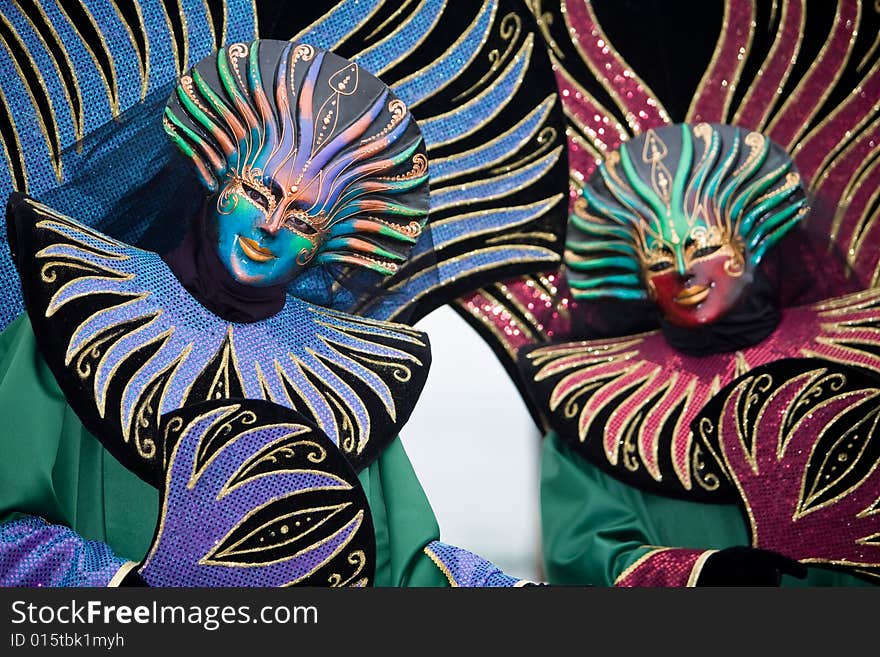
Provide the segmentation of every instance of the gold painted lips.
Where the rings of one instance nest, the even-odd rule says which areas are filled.
[[[698,304],[706,299],[710,291],[710,286],[705,286],[697,285],[684,290],[675,297],[674,301],[680,305],[687,306],[693,306]]]
[[[272,251],[261,246],[254,240],[239,235],[237,238],[242,250],[247,257],[252,260],[258,262],[265,262],[277,258]]]

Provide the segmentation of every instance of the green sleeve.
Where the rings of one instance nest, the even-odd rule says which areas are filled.
[[[3,458],[0,462],[0,522],[22,514],[40,516],[50,523],[68,526],[87,539],[105,542],[119,555],[132,560],[140,560],[147,550],[155,527],[158,505],[158,492],[122,467],[83,426],[67,403],[52,374],[39,352],[27,316],[21,315],[0,336],[0,416],[5,420],[1,437]]]
[[[405,452],[401,441],[398,437],[383,453],[379,459],[359,473],[359,478],[369,501],[375,528],[377,553],[376,586],[448,586],[446,578],[425,553],[423,548],[430,542],[439,538],[439,528],[433,511]]]
[[[648,531],[633,500],[633,492],[614,481],[598,477],[595,469],[577,455],[552,432],[543,441],[541,460],[540,498],[543,558],[548,582],[552,584],[611,586],[623,571],[650,551]]]
[[[544,558],[548,581],[557,584],[592,584],[602,586],[612,586],[624,571],[657,547],[686,548],[699,550],[716,549],[749,544],[748,532],[739,506],[732,504],[708,504],[669,498],[642,492],[617,480],[586,461],[552,431],[544,438],[541,466],[541,517]],[[848,574],[810,566],[806,580],[783,576],[783,586],[862,586],[871,584]]]

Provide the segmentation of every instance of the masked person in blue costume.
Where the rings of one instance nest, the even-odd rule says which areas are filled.
[[[264,40],[226,45],[183,75],[167,102],[160,124],[196,171],[202,192],[181,184],[175,197],[154,198],[161,175],[135,195],[145,209],[172,202],[183,209],[176,218],[186,235],[167,251],[141,249],[96,228],[125,222],[108,207],[99,220],[78,221],[89,212],[76,202],[57,204],[84,191],[61,188],[45,202],[13,194],[6,210],[9,241],[28,315],[17,318],[0,337],[0,408],[7,425],[3,480],[0,576],[6,585],[100,585],[130,583],[157,585],[514,585],[524,583],[465,550],[441,543],[433,514],[397,436],[422,390],[431,356],[426,335],[400,323],[401,309],[419,300],[423,312],[447,299],[492,255],[500,265],[536,266],[522,255],[526,249],[544,261],[559,260],[555,250],[511,240],[484,253],[465,248],[482,229],[520,234],[554,220],[562,194],[535,190],[527,202],[481,214],[497,223],[489,226],[443,214],[442,183],[435,192],[429,158],[433,125],[421,128],[401,98],[361,65],[303,41]],[[499,199],[524,187],[515,179],[481,186],[449,188],[445,205],[456,208],[493,190]],[[479,165],[447,154],[438,166],[452,177],[478,171]],[[494,26],[496,3],[487,3],[470,24],[487,32]],[[465,131],[469,107],[488,123],[487,108],[472,102],[456,118]],[[550,96],[526,136],[533,136],[554,107]],[[522,138],[497,151],[495,161],[512,157],[523,144]],[[559,148],[542,161],[545,171],[558,171]],[[463,229],[432,230],[435,216]],[[446,256],[441,238],[457,245]]]

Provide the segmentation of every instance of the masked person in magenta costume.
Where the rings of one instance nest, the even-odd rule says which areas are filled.
[[[460,299],[456,307],[492,345],[517,383],[543,435],[541,497],[544,562],[550,583],[674,586],[726,584],[869,585],[876,581],[877,483],[876,360],[878,227],[872,150],[876,144],[877,50],[872,47],[877,15],[859,10],[858,2],[839,2],[821,11],[794,1],[773,6],[730,0],[715,6],[667,2],[661,10],[634,3],[559,1],[541,4],[539,19],[568,119],[571,201],[564,268],[502,281]]]
[[[428,163],[421,131],[403,103],[377,78],[333,53],[296,42],[258,41],[222,48],[182,78],[164,113],[164,129],[193,164],[210,195],[180,245],[163,256],[118,241],[24,195],[12,196],[7,212],[9,239],[29,317],[16,320],[4,334],[0,399],[10,435],[33,437],[13,444],[3,472],[2,576],[8,584],[266,585],[296,582],[365,585],[521,585],[475,554],[437,542],[438,526],[396,434],[413,408],[426,376],[430,353],[426,336],[406,326],[350,314],[311,301],[344,298],[367,303],[400,268],[423,233],[427,212]]]
[[[871,525],[853,521],[876,497],[854,511],[844,500],[880,490],[871,474],[872,450],[852,443],[847,454],[819,439],[835,427],[829,406],[867,429],[873,421],[869,397],[876,393],[877,380],[866,374],[860,386],[842,391],[832,381],[853,382],[863,376],[853,365],[876,369],[876,358],[869,349],[850,348],[872,334],[874,290],[780,313],[768,278],[758,267],[764,256],[808,211],[798,173],[785,153],[762,134],[717,124],[682,124],[647,132],[613,152],[586,186],[571,220],[567,237],[568,283],[576,299],[603,294],[654,301],[662,314],[661,330],[605,340],[567,343],[523,350],[520,355],[524,378],[554,428],[543,447],[542,484],[543,523],[551,578],[571,581],[586,578],[637,584],[773,583],[780,573],[806,575],[804,567],[778,553],[813,563],[869,570],[877,556],[860,541]],[[737,421],[721,424],[715,394],[737,376],[733,389],[753,406],[731,410]],[[854,576],[814,567],[807,584],[858,584]],[[733,459],[743,435],[753,436],[747,459]],[[846,485],[829,467],[838,458],[849,465]],[[757,456],[778,435],[779,451],[762,463]],[[812,423],[797,424],[799,409],[815,414]],[[796,443],[813,459],[798,463]],[[830,504],[832,510],[819,523],[817,509]],[[779,409],[792,416],[779,427]],[[705,429],[721,432],[714,443]],[[573,516],[574,499],[584,502]],[[732,396],[728,385],[717,397]],[[741,518],[742,508],[747,509],[748,527]],[[802,362],[793,357],[828,359]]]

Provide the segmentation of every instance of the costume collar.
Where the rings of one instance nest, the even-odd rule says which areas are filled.
[[[424,384],[431,359],[427,335],[406,326],[367,319],[317,306],[288,295],[278,314],[250,323],[229,322],[208,311],[188,292],[158,255],[118,242],[20,194],[9,202],[8,231],[28,310],[38,344],[68,400],[85,425],[124,463],[140,474],[155,464],[161,415],[202,400],[230,398],[264,399],[295,409],[316,424],[359,470],[378,456],[408,418]]]
[[[736,499],[734,487],[722,469],[707,459],[705,448],[695,441],[690,423],[719,389],[736,377],[766,363],[785,358],[815,357],[880,372],[880,290],[874,288],[814,304],[784,310],[779,326],[760,344],[733,352],[697,357],[685,355],[670,345],[660,330],[617,338],[565,343],[520,349],[518,361],[524,386],[551,428],[584,457],[625,482],[646,490],[692,499],[720,501]]]

